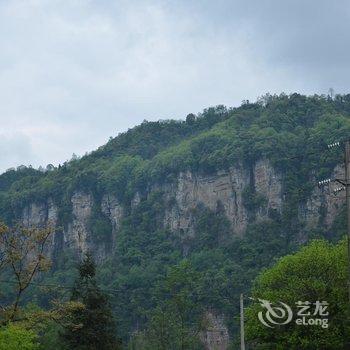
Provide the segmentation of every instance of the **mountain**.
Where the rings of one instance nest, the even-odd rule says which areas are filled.
[[[86,251],[91,250],[101,265],[101,284],[122,291],[114,305],[124,340],[137,329],[144,327],[148,321],[147,314],[156,307],[159,300],[155,291],[162,283],[168,270],[186,259],[200,275],[197,287],[202,298],[198,302],[208,310],[224,319],[232,339],[234,334],[238,295],[243,291],[248,291],[252,280],[262,268],[270,265],[275,259],[292,251],[312,238],[321,236],[337,241],[345,231],[343,196],[332,196],[325,188],[318,188],[317,182],[326,177],[343,177],[342,150],[337,148],[328,149],[326,144],[347,139],[350,133],[350,95],[322,96],[284,95],[277,96],[265,95],[255,103],[244,102],[239,108],[211,107],[197,115],[189,114],[184,121],[167,120],[155,122],[146,122],[117,136],[95,151],[79,159],[74,159],[46,172],[24,167],[6,172],[0,176],[0,218],[9,223],[21,222],[25,225],[53,225],[57,230],[48,249],[54,263],[50,280],[59,283],[69,280],[72,263]],[[228,304],[222,301],[221,294],[228,295],[232,302]]]

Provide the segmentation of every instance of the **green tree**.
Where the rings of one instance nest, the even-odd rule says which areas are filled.
[[[0,221],[0,276],[3,278],[9,278],[13,279],[14,290],[9,295],[14,297],[8,301],[6,305],[1,305],[0,316],[0,323],[5,324],[9,321],[15,321],[19,315],[20,303],[24,293],[39,274],[48,270],[50,266],[50,261],[44,254],[45,250],[54,231],[51,227],[43,228],[18,226],[13,228],[8,227]]]
[[[10,323],[6,326],[0,328],[0,350],[39,350],[39,345],[37,341],[37,334],[30,330],[27,330],[19,325],[15,325]]]
[[[83,260],[79,267],[79,275],[72,290],[71,301],[80,302],[84,305],[84,308],[77,310],[73,310],[71,316],[72,321],[71,326],[66,327],[65,331],[60,334],[62,338],[69,348],[79,350],[108,350],[117,349],[116,330],[115,325],[109,304],[106,295],[98,288],[96,280],[96,267],[93,259],[91,255],[87,254]]]
[[[269,328],[260,323],[257,316],[262,309],[258,303],[253,303],[247,310],[247,338],[256,345],[256,349],[293,349],[297,350],[330,349],[349,349],[350,340],[349,313],[349,307],[347,299],[347,285],[346,281],[347,261],[346,242],[342,241],[335,246],[323,240],[316,240],[296,253],[281,258],[276,265],[260,274],[253,290],[253,297],[267,300],[276,303],[281,301],[289,305],[294,312],[294,317],[290,323]],[[319,300],[328,302],[328,317],[329,327],[297,325],[295,319],[297,308],[295,303],[299,301],[308,301],[314,303]]]
[[[201,329],[201,325],[203,310],[197,301],[196,288],[199,276],[194,270],[189,261],[185,259],[175,266],[169,268],[167,275],[164,282],[158,291],[160,300],[164,300],[153,311],[150,316],[150,320],[146,336],[138,334],[138,342],[142,338],[142,346],[138,349],[180,350],[194,350],[202,348],[199,339],[199,333]],[[164,297],[160,297],[161,293]]]

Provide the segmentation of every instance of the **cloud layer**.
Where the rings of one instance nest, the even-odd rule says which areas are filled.
[[[278,93],[283,92],[326,93],[331,86],[339,93],[349,92],[350,65],[350,3],[346,1],[285,1],[269,0],[243,1],[168,1],[16,0],[0,1],[0,172],[11,166],[22,164],[42,165],[64,162],[73,153],[82,154],[103,144],[108,138],[147,119],[183,118],[187,114],[216,104],[237,105],[244,99],[254,99],[267,92]]]

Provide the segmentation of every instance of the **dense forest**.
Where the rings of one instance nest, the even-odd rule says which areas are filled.
[[[335,167],[343,161],[341,149],[337,148],[327,149],[327,143],[346,140],[350,134],[350,95],[322,96],[305,96],[298,94],[272,96],[268,94],[253,103],[245,101],[238,108],[211,107],[196,115],[191,113],[183,120],[145,121],[140,125],[117,136],[95,151],[44,171],[22,166],[0,174],[0,219],[10,227],[21,221],[23,210],[32,203],[39,203],[50,198],[58,208],[57,237],[66,229],[72,220],[72,196],[78,191],[90,194],[95,201],[89,221],[89,246],[98,266],[93,272],[94,285],[105,310],[108,301],[115,324],[114,335],[118,347],[136,349],[203,349],[200,338],[205,313],[209,311],[223,316],[228,329],[232,350],[239,344],[239,293],[250,294],[254,280],[261,271],[274,265],[280,257],[293,253],[313,239],[325,239],[334,243],[340,240],[345,232],[345,216],[341,205],[330,228],[324,222],[326,213],[320,209],[317,225],[311,228],[299,218],[300,206],[308,200],[320,180],[331,175]],[[200,203],[192,208],[191,215],[194,229],[190,236],[163,226],[165,211],[170,205],[162,184],[177,183],[179,174],[187,171],[202,175],[214,175],[239,163],[249,170],[259,159],[266,159],[281,176],[283,199],[281,210],[270,210],[265,218],[259,220],[259,210],[266,205],[266,198],[257,193],[254,186],[247,186],[243,192],[243,204],[249,213],[248,224],[242,236],[234,233],[229,219],[219,205],[215,211]],[[63,248],[63,243],[53,249],[50,268],[38,274],[21,298],[21,307],[45,310],[50,309],[52,300],[69,300],[69,293],[82,275],[81,269],[76,268],[84,255],[69,247]],[[102,196],[107,193],[114,193],[123,208],[123,217],[112,245],[112,223],[101,210]],[[62,342],[62,325],[49,321],[46,330],[38,330],[43,349],[66,349],[68,345]],[[14,295],[10,271],[5,269],[0,286],[1,298],[10,305]],[[102,244],[108,248],[102,258],[93,248]],[[141,196],[136,206],[132,204],[136,194]]]

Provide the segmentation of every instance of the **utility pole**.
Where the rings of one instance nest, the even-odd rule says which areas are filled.
[[[347,238],[348,258],[348,299],[350,303],[350,141],[346,141],[345,144],[345,180],[346,194],[347,216]]]
[[[241,350],[245,350],[245,344],[244,327],[244,304],[243,295],[241,292],[240,297],[240,332]]]

